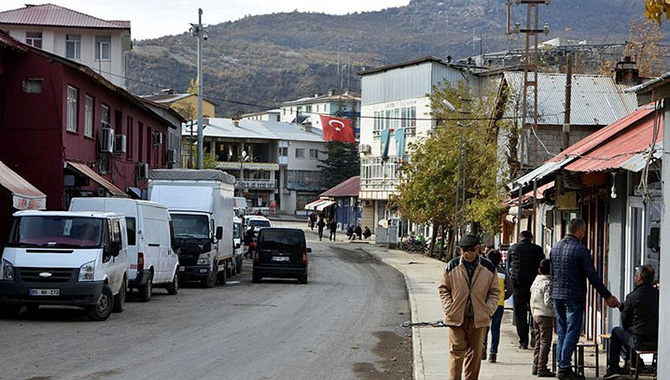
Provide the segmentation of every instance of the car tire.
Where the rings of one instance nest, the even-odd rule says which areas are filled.
[[[124,276],[122,287],[121,285],[121,287],[118,293],[114,298],[113,312],[118,313],[122,313],[124,310],[124,306],[126,298],[127,292],[126,280]]]
[[[307,274],[298,277],[298,282],[301,284],[307,284],[308,280],[308,278]]]
[[[261,281],[262,277],[260,274],[255,271],[253,271],[252,276],[252,282],[255,283],[259,283]]]
[[[139,298],[141,302],[148,302],[152,299],[153,285],[153,272],[150,272],[148,276],[147,283],[138,287]]]
[[[178,270],[176,270],[173,278],[172,282],[167,285],[166,289],[168,294],[171,295],[176,295],[178,294],[179,286],[179,281]]]
[[[213,269],[206,278],[202,279],[202,285],[206,288],[211,288],[215,286],[217,282],[218,278],[218,266],[214,263],[213,268]]]
[[[87,307],[87,316],[90,320],[95,321],[103,321],[109,318],[114,308],[114,297],[111,288],[106,284],[104,284],[101,293],[95,305]]]

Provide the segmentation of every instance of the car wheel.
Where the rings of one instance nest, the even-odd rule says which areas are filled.
[[[255,283],[259,283],[261,281],[262,277],[260,274],[255,271],[253,271],[252,276],[252,282]]]
[[[166,288],[167,291],[169,295],[176,295],[178,294],[179,286],[179,281],[178,270],[176,270],[172,281]]]
[[[126,297],[126,280],[124,276],[122,287],[121,285],[121,287],[118,293],[114,298],[113,311],[117,313],[121,313],[124,309],[124,305]]]
[[[147,283],[138,287],[139,297],[140,301],[143,302],[148,302],[150,301],[152,297],[153,287],[153,272],[150,272],[148,276]]]
[[[301,276],[298,278],[298,282],[302,284],[307,284],[308,280],[308,277],[306,273],[305,275]]]
[[[109,318],[111,314],[114,307],[114,299],[111,288],[105,284],[102,289],[101,293],[95,305],[87,307],[87,315],[90,320],[95,321],[103,321]]]
[[[202,283],[205,288],[211,288],[215,286],[217,282],[218,276],[218,267],[215,263],[213,266],[213,270],[211,271],[210,272],[208,276],[202,280]]]

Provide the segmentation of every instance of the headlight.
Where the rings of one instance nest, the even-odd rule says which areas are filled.
[[[78,281],[93,281],[94,279],[95,267],[95,261],[91,261],[82,265],[80,268],[79,276]]]
[[[14,268],[12,264],[8,261],[3,259],[2,262],[2,271],[0,274],[0,279],[3,280],[8,280],[13,281],[14,279]]]
[[[208,258],[199,258],[197,262],[197,265],[209,265],[210,261],[210,259]]]

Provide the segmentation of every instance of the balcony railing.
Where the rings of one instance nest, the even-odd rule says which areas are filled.
[[[268,190],[276,188],[276,180],[273,179],[269,180],[255,180],[249,179],[241,180],[237,179],[235,184],[235,188],[256,189],[268,189]]]
[[[245,163],[237,162],[228,162],[218,161],[216,165],[217,169],[230,170],[240,170],[241,167],[245,170],[258,170],[275,171],[279,170],[279,163],[271,163],[249,162],[243,162]]]
[[[383,179],[376,178],[374,179],[369,179],[361,178],[361,191],[370,190],[376,190],[393,191],[397,188],[398,180],[396,179],[389,179],[391,178]]]

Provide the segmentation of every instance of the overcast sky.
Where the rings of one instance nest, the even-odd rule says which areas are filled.
[[[410,0],[347,0],[331,1],[309,0],[225,0],[221,1],[203,0],[47,0],[40,1],[28,0],[0,0],[0,11],[22,8],[26,4],[42,4],[48,2],[106,20],[130,20],[132,37],[136,39],[154,38],[166,35],[179,34],[188,30],[191,23],[197,23],[198,14],[197,9],[203,8],[203,24],[210,25],[237,20],[247,15],[255,15],[279,12],[291,12],[295,10],[302,12],[321,12],[331,14],[341,14],[379,10],[387,8],[407,5]]]

